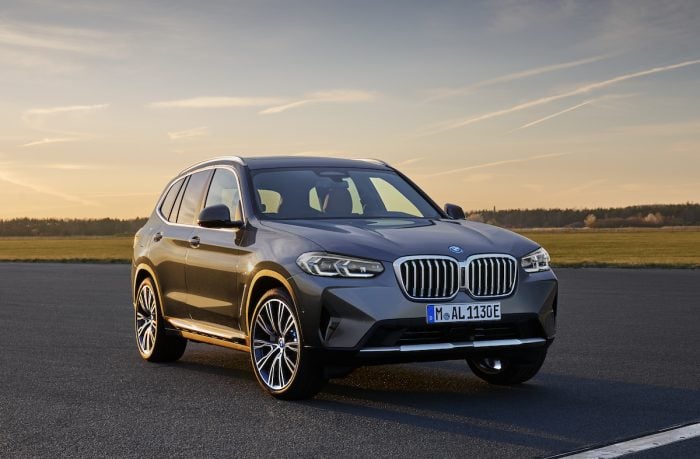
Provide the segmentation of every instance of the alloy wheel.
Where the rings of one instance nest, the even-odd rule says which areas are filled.
[[[484,372],[490,374],[497,374],[503,371],[504,365],[500,359],[496,358],[484,358],[477,361],[476,364],[480,370]]]
[[[300,347],[298,327],[297,321],[289,305],[280,299],[272,298],[265,302],[259,309],[254,321],[252,337],[253,345],[253,361],[262,380],[270,389],[277,391],[286,388],[293,380],[298,368],[300,356]]]
[[[140,352],[147,356],[152,353],[155,345],[157,329],[157,304],[154,292],[150,285],[144,284],[138,293],[136,312],[136,328],[137,342]]]

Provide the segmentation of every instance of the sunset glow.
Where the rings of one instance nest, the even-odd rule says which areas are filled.
[[[0,8],[0,82],[3,92],[0,120],[0,217],[131,217],[148,215],[167,180],[188,165],[216,156],[306,155],[382,159],[404,171],[440,203],[454,202],[468,209],[607,206],[700,201],[700,3],[692,1],[544,2],[342,2],[317,4],[308,2],[109,2],[32,0],[3,2]]]

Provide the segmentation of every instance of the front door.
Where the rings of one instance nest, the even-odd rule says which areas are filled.
[[[241,293],[238,287],[240,273],[246,269],[248,251],[240,245],[240,232],[245,229],[213,229],[198,227],[194,230],[192,239],[196,241],[189,250],[187,257],[186,276],[190,314],[195,321],[202,323],[209,329],[222,331],[218,334],[234,337],[240,335],[239,310]],[[235,173],[229,168],[216,168],[203,207],[224,204],[228,207],[232,219],[241,220],[239,186]]]

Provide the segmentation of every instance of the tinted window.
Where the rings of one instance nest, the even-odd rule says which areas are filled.
[[[253,182],[258,200],[258,209],[265,218],[283,219],[332,218],[400,218],[404,217],[439,218],[440,214],[417,190],[397,174],[390,171],[366,169],[314,168],[305,169],[291,168],[289,169],[267,169],[254,172]]]
[[[200,205],[208,179],[210,175],[211,171],[207,170],[198,172],[191,175],[185,189],[177,218],[177,223],[186,224],[193,224],[195,221],[195,217]]]
[[[230,215],[232,219],[237,220],[241,218],[238,214],[240,195],[236,178],[233,172],[225,169],[216,169],[210,185],[206,200],[205,207],[222,204],[226,205],[229,209]]]
[[[171,186],[166,195],[161,205],[160,209],[161,213],[166,219],[170,220],[170,216],[175,202],[183,183],[182,179],[176,182]]]

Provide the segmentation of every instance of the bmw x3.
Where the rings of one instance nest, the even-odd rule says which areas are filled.
[[[249,352],[253,373],[262,388],[277,398],[298,399],[315,396],[328,378],[342,377],[361,365],[456,359],[465,360],[475,375],[491,384],[512,385],[529,380],[540,370],[555,335],[558,287],[546,250],[533,241],[502,228],[465,220],[463,209],[449,203],[442,209],[402,173],[382,161],[297,157],[221,158],[199,163],[182,171],[166,186],[149,220],[135,235],[131,278],[137,351],[144,360],[155,362],[175,361],[182,356],[189,340]]]

